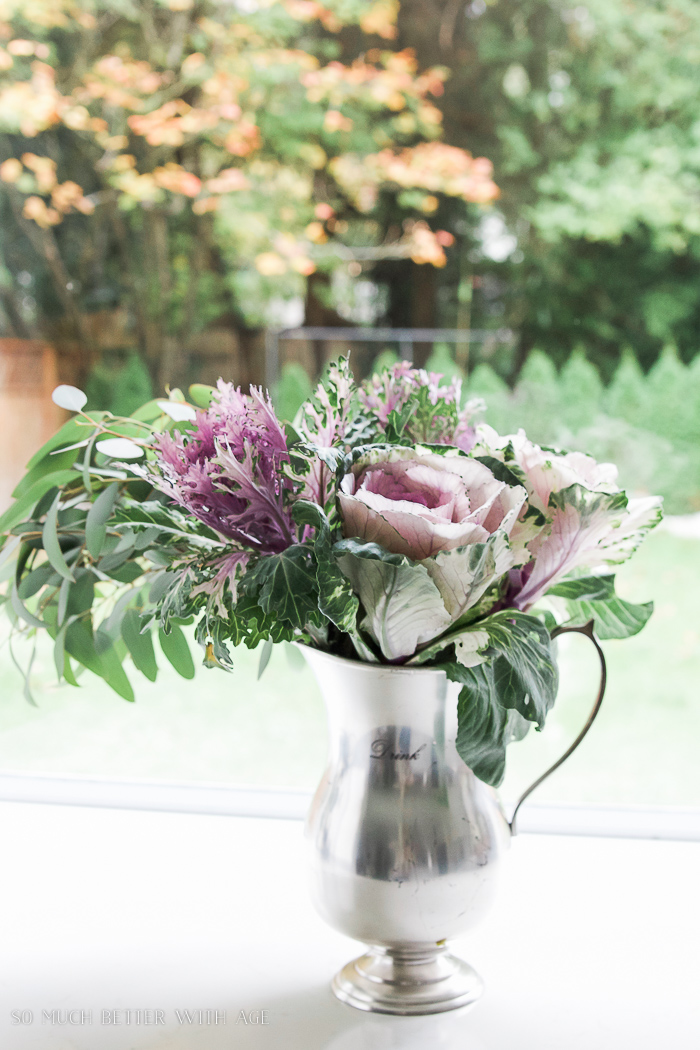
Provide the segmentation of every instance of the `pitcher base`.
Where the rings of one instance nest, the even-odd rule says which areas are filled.
[[[339,1000],[358,1009],[366,1011],[400,1015],[422,1015],[442,1012],[470,1006],[477,1001],[483,991],[483,982],[474,969],[465,962],[448,953],[444,944],[411,948],[391,948],[373,947],[364,955],[347,964],[333,979],[332,990]]]

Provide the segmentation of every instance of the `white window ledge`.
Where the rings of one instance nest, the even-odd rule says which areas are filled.
[[[69,805],[168,812],[289,819],[303,819],[311,800],[310,793],[293,790],[230,787],[217,784],[123,780],[113,780],[83,776],[64,777],[21,773],[0,773],[0,801]],[[578,805],[532,802],[523,806],[518,818],[518,831],[524,833],[693,841],[700,841],[700,810],[694,808],[608,805]]]

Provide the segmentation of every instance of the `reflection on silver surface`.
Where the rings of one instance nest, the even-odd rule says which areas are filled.
[[[462,1014],[452,1014],[444,1017],[412,1018],[368,1017],[355,1026],[336,1035],[324,1046],[322,1050],[428,1050],[489,1050],[481,1039],[465,1031]]]
[[[495,792],[476,778],[458,756],[455,745],[458,686],[448,682],[443,671],[383,667],[345,660],[305,647],[304,654],[319,682],[327,708],[330,749],[328,765],[313,801],[307,821],[313,901],[323,918],[338,931],[372,946],[368,954],[345,967],[333,982],[336,996],[360,1009],[391,1013],[432,1013],[471,1004],[481,992],[481,982],[472,969],[446,952],[444,941],[471,928],[486,912],[494,896],[500,860],[511,835]]]

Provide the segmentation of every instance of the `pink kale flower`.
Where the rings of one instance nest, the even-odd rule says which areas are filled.
[[[484,407],[481,399],[472,399],[461,408],[461,379],[455,379],[448,385],[439,385],[443,377],[440,373],[429,373],[423,369],[412,368],[409,362],[404,361],[367,380],[359,391],[360,402],[374,414],[381,430],[385,430],[392,412],[400,412],[411,401],[415,401],[415,409],[406,427],[406,432],[412,441],[455,446],[468,453],[475,443],[475,432],[472,419]]]
[[[269,400],[260,389],[251,387],[248,395],[219,379],[218,390],[208,410],[197,412],[194,428],[188,432],[160,435],[157,440],[156,459],[158,473],[155,484],[190,513],[228,539],[255,553],[278,553],[295,542],[293,522],[286,506],[285,493],[289,484],[282,469],[289,458],[285,434]]]

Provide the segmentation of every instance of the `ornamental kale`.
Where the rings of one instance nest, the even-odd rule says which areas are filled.
[[[412,368],[409,363],[404,361],[365,382],[358,392],[359,401],[370,414],[379,439],[398,427],[410,442],[431,443],[454,446],[466,452],[470,451],[475,441],[474,417],[485,408],[481,399],[473,398],[461,408],[461,380],[454,378],[450,384],[440,385],[443,375]]]
[[[244,392],[220,380],[216,388],[191,387],[189,403],[179,391],[146,405],[129,419],[84,411],[85,396],[73,388],[58,387],[54,399],[77,413],[31,461],[0,524],[6,566],[4,604],[15,630],[31,634],[43,629],[53,638],[57,676],[74,685],[81,666],[103,677],[123,698],[135,698],[125,667],[127,660],[152,680],[157,672],[152,637],[180,674],[195,674],[182,626],[194,624],[207,667],[232,668],[231,647],[292,640],[348,658],[380,664],[439,667],[460,684],[458,748],[479,777],[495,783],[502,774],[506,742],[543,722],[558,687],[550,631],[592,621],[601,638],[628,637],[643,628],[652,605],[632,605],[617,597],[610,567],[627,559],[661,516],[660,499],[629,500],[616,484],[616,469],[582,454],[540,448],[520,433],[503,437],[476,422],[480,401],[462,402],[460,384],[402,363],[356,387],[346,360],[333,365],[292,425],[283,425],[262,389]]]
[[[208,410],[196,412],[194,427],[189,431],[159,434],[155,439],[154,485],[200,520],[243,548],[260,553],[277,553],[293,543],[293,525],[284,497],[291,484],[283,469],[289,458],[286,436],[269,400],[259,389],[251,387],[249,396],[220,380]]]

